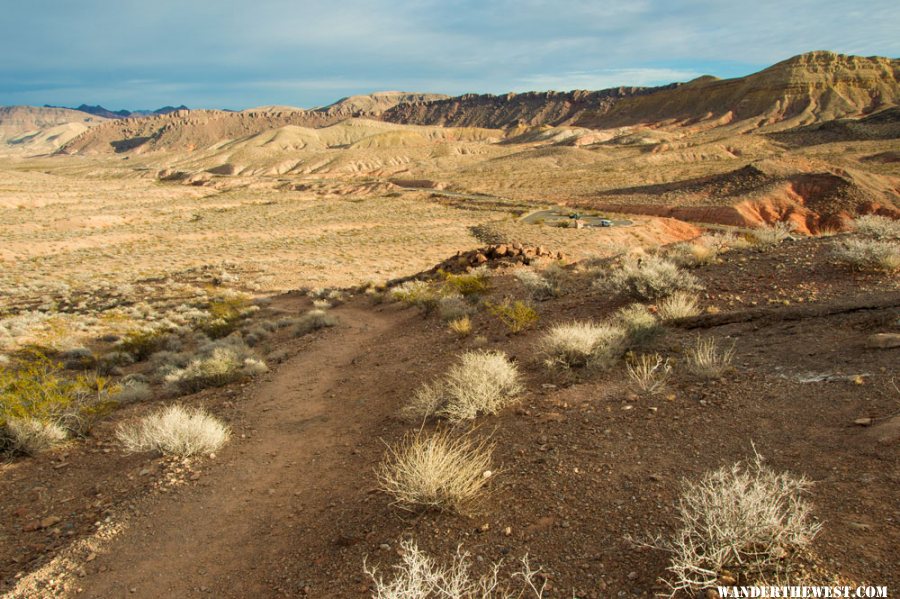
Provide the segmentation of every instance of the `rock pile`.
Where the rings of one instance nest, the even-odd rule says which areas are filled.
[[[495,268],[502,265],[523,264],[527,265],[538,259],[565,260],[570,258],[562,252],[554,252],[543,246],[528,246],[518,243],[492,245],[464,252],[459,252],[454,256],[433,267],[430,272],[441,270],[449,272],[463,272],[471,268],[486,265],[490,268]]]

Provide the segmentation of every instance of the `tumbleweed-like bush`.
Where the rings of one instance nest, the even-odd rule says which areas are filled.
[[[657,255],[644,255],[640,256],[631,256],[624,259],[620,267],[615,269],[597,283],[598,287],[626,296],[642,300],[654,300],[666,297],[678,291],[697,290],[700,286],[695,276],[677,267],[675,263]]]
[[[464,353],[442,378],[430,384],[423,385],[402,412],[408,418],[427,418],[431,416],[443,417],[453,421],[470,420],[481,414],[494,414],[514,401],[517,395],[523,390],[518,369],[503,352],[477,350]]]
[[[116,433],[117,438],[127,452],[134,453],[154,451],[184,457],[215,452],[227,441],[230,435],[229,428],[217,419],[201,409],[186,408],[179,405],[173,405],[145,417],[137,423],[120,425]]]
[[[385,580],[374,567],[370,569],[364,562],[364,571],[374,584],[372,599],[523,599],[527,597],[543,599],[547,580],[539,581],[537,576],[541,570],[533,570],[526,555],[521,561],[520,570],[514,573],[506,584],[500,579],[500,563],[493,563],[485,574],[479,575],[473,573],[469,554],[460,547],[449,565],[441,565],[419,548],[413,539],[400,542],[401,562],[394,567],[394,576],[389,580]]]
[[[572,322],[553,326],[545,335],[539,343],[539,350],[545,357],[545,364],[551,368],[606,367],[624,352],[626,333],[622,327],[604,323],[582,322]]]
[[[822,527],[812,519],[810,504],[805,500],[812,484],[805,478],[786,473],[778,473],[763,464],[757,455],[749,464],[739,463],[707,473],[697,481],[685,482],[678,507],[680,526],[669,539],[655,544],[672,553],[669,584],[675,597],[680,591],[690,594],[712,587],[726,570],[736,575],[740,583],[750,585],[783,573],[791,568],[791,559],[797,551],[809,545]]]
[[[413,509],[419,507],[451,511],[458,511],[467,503],[477,497],[491,476],[491,458],[493,447],[487,440],[475,441],[466,436],[452,436],[448,430],[427,436],[419,431],[405,437],[397,446],[389,447],[387,458],[377,473],[382,489],[393,497],[397,505],[405,509]]]

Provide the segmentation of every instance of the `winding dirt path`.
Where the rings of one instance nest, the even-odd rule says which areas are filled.
[[[270,381],[263,382],[241,407],[250,438],[234,440],[207,468],[199,482],[188,490],[152,503],[96,560],[98,570],[77,582],[83,590],[77,597],[104,598],[266,597],[292,594],[276,570],[298,547],[298,532],[310,527],[333,498],[330,490],[354,484],[354,471],[346,466],[347,455],[361,435],[371,435],[384,411],[369,403],[373,395],[359,396],[359,390],[371,389],[376,381],[355,364],[361,358],[378,350],[379,337],[405,316],[346,306],[336,311],[341,324],[312,340],[308,347],[280,366]],[[388,400],[386,395],[373,397],[375,403]]]

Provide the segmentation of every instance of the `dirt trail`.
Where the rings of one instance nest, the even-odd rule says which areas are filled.
[[[349,384],[358,385],[367,374],[357,372],[354,361],[375,349],[379,337],[402,315],[388,315],[348,306],[337,310],[341,326],[328,331],[287,362],[241,406],[249,439],[236,439],[211,463],[196,486],[174,497],[163,498],[131,522],[127,530],[96,561],[101,572],[90,574],[77,583],[85,590],[77,596],[108,599],[123,597],[260,597],[280,594],[272,586],[271,571],[303,542],[293,530],[302,530],[332,499],[328,489],[345,483],[355,474],[343,465],[349,445],[375,425],[381,410],[362,407],[339,389]]]

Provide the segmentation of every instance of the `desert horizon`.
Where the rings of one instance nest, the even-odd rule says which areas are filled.
[[[163,1],[154,9],[89,0],[84,7],[9,6],[0,94],[0,596],[11,599],[140,597],[450,599],[775,596],[774,586],[849,597],[888,596],[898,588],[900,396],[900,69],[897,6],[874,0],[864,9],[831,2],[760,3],[751,11],[722,3],[420,3],[347,2],[343,7],[264,0],[251,7]]]

